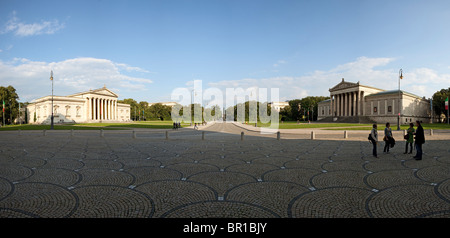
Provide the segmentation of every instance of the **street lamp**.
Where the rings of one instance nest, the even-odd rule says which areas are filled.
[[[51,75],[50,79],[52,82],[52,91],[51,110],[52,111],[51,118],[51,128],[49,129],[53,130],[54,128],[54,115],[53,100],[53,73],[51,70]]]
[[[400,69],[399,72],[398,90],[398,92],[399,96],[398,107],[397,129],[399,132],[400,128],[400,122],[401,108],[400,104],[401,100],[400,81],[403,77],[402,73],[403,73],[402,69]]]

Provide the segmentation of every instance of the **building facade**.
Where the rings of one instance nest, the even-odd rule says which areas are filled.
[[[130,105],[126,104],[118,103],[118,95],[105,87],[99,89],[83,92],[67,96],[53,96],[53,107],[54,123],[79,123],[102,122],[122,122],[130,120]],[[51,124],[52,106],[52,96],[46,96],[32,101],[26,108],[28,117],[27,122],[34,124]]]
[[[287,106],[289,106],[289,102],[273,102],[269,103],[269,106],[276,110],[276,111],[280,112],[281,110],[282,109],[286,107]]]
[[[424,97],[420,97],[411,93],[400,90],[393,90],[389,91],[357,83],[347,82],[343,78],[341,82],[329,90],[330,94],[330,99],[323,101],[318,104],[318,120],[333,121],[360,122],[360,121],[382,123],[388,122],[395,125],[399,119],[401,125],[418,120],[429,123],[431,119],[431,110],[430,101]]]

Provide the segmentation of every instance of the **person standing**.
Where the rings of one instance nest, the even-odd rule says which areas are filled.
[[[385,137],[384,138],[385,144],[383,152],[388,153],[389,153],[389,150],[392,139],[392,131],[390,127],[390,122],[386,123],[386,128],[384,130]]]
[[[377,156],[377,145],[378,141],[377,128],[377,124],[373,124],[373,127],[371,131],[371,140],[373,147],[373,155],[375,158],[379,158]]]
[[[409,154],[411,154],[413,149],[414,135],[415,132],[414,125],[413,123],[410,123],[410,126],[407,131],[406,140],[406,146],[404,154],[407,154],[408,150],[408,146],[410,146],[410,150]]]
[[[416,154],[413,158],[417,160],[422,160],[422,146],[425,142],[425,140],[424,131],[420,121],[416,121],[417,131],[416,129],[415,136],[415,140]]]

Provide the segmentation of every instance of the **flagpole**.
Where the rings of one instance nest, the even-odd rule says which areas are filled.
[[[401,108],[400,104],[401,100],[400,81],[403,78],[402,73],[402,69],[400,69],[399,72],[398,90],[398,95],[399,99],[398,106],[398,113],[397,128],[398,132],[400,129],[400,122]]]

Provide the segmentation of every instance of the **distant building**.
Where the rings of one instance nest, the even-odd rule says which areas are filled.
[[[331,99],[323,101],[318,104],[318,120],[326,121],[349,122],[359,122],[370,123],[368,122],[384,123],[389,122],[391,125],[396,124],[400,113],[400,124],[404,124],[418,120],[425,122],[430,122],[431,118],[431,114],[430,101],[424,97],[420,97],[411,93],[401,90],[391,90],[389,91],[369,86],[362,85],[358,83],[346,82],[342,78],[342,82],[338,84],[329,90]]]
[[[53,96],[53,105],[54,123],[83,123],[107,121],[108,122],[113,122],[130,121],[130,105],[126,104],[118,103],[118,95],[105,87],[99,89],[86,91],[67,96]],[[51,124],[52,106],[52,96],[46,96],[32,101],[26,108],[28,117],[27,120],[29,123],[44,124]]]
[[[272,102],[268,104],[270,105],[269,106],[279,112],[282,110],[280,109],[286,108],[284,107],[289,106],[289,103],[287,102]]]

